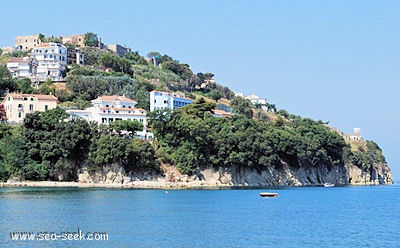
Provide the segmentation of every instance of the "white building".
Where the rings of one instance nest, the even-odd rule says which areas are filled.
[[[18,57],[13,57],[9,59],[7,63],[7,68],[10,72],[13,78],[28,78],[36,76],[37,72],[38,65],[38,61],[35,58],[31,57],[22,57],[24,58]]]
[[[80,117],[88,121],[94,121],[100,124],[108,124],[114,121],[121,120],[137,120],[143,124],[143,131],[135,133],[138,136],[146,139],[154,136],[146,131],[147,121],[147,111],[143,109],[139,108],[134,108],[137,102],[124,96],[101,96],[96,99],[91,101],[93,106],[88,108],[84,110],[67,110],[67,112],[76,117]]]
[[[38,62],[37,76],[39,81],[44,81],[48,78],[50,78],[54,81],[59,81],[63,79],[62,76],[63,67],[67,64],[67,48],[63,45],[58,43],[54,43],[50,42],[51,43],[44,43],[39,45],[32,49],[31,57],[34,57]]]
[[[267,104],[267,102],[265,98],[263,99],[254,94],[249,94],[251,95],[247,95],[245,98],[245,99],[250,100],[251,103],[254,104],[265,104],[263,105]]]
[[[165,108],[174,109],[179,108],[192,103],[192,100],[183,96],[171,93],[162,92],[158,91],[151,91],[150,94],[150,111],[154,111],[156,109],[161,109]]]
[[[361,128],[354,128],[353,130],[353,134],[348,134],[344,135],[345,139],[351,141],[359,141],[363,140],[363,138],[361,134]]]

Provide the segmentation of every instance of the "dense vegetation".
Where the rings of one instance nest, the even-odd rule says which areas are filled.
[[[38,88],[33,88],[30,81],[13,79],[3,63],[11,54],[0,54],[0,97],[5,95],[6,90],[27,93],[55,94],[61,103],[59,108],[40,113],[28,114],[23,125],[17,126],[0,125],[0,181],[14,176],[28,180],[76,180],[79,169],[86,168],[91,172],[102,170],[105,166],[114,165],[123,166],[126,171],[159,171],[160,161],[174,164],[182,173],[193,174],[204,166],[249,166],[260,170],[267,166],[279,168],[285,163],[292,167],[310,166],[314,167],[348,163],[352,163],[367,171],[374,163],[385,162],[382,152],[376,143],[369,141],[363,142],[356,146],[350,147],[339,134],[333,131],[323,122],[295,116],[284,110],[277,110],[275,104],[255,105],[240,97],[235,97],[231,90],[218,84],[213,81],[214,73],[193,73],[188,64],[182,64],[169,56],[154,52],[148,53],[148,61],[137,52],[132,52],[121,58],[115,54],[97,48],[98,43],[97,34],[87,33],[85,40],[85,66],[73,65],[65,68],[66,76],[66,88],[59,88],[50,81],[42,82]],[[105,126],[72,118],[61,108],[74,108],[83,109],[91,105],[90,101],[102,95],[124,95],[139,102],[135,106],[149,110],[149,94],[151,90],[180,91],[197,101],[176,111],[160,110],[148,113],[150,126],[156,137],[153,142],[142,141],[130,135],[121,134],[123,129],[132,132],[141,128],[141,123],[121,121]],[[224,118],[212,116],[216,101],[222,98],[227,99],[235,116]],[[4,108],[0,105],[0,122],[5,119]],[[17,53],[12,56],[23,56],[27,54]],[[42,39],[55,40],[54,36]]]
[[[173,112],[158,111],[152,112],[152,128],[158,139],[158,146],[164,157],[178,166],[179,169],[185,173],[195,173],[197,168],[205,165],[222,166],[248,166],[258,168],[269,166],[280,167],[283,161],[287,162],[292,166],[317,166],[321,164],[329,165],[343,163],[344,161],[343,151],[346,145],[342,137],[321,123],[308,119],[297,118],[289,122],[280,123],[280,121],[270,122],[262,122],[256,121],[239,114],[229,118],[216,118],[211,115],[212,104],[199,101]]]
[[[72,119],[61,107],[41,113],[37,112],[30,114],[25,118],[23,126],[8,126],[4,124],[0,124],[0,180],[5,180],[12,176],[16,176],[28,180],[76,180],[78,170],[86,166],[89,171],[100,170],[109,165],[123,166],[127,172],[134,171],[159,170],[159,163],[155,156],[155,151],[150,143],[133,137],[129,135],[121,135],[121,130],[127,130],[133,132],[142,129],[142,124],[136,121],[117,121],[109,126],[102,126],[79,119]]]

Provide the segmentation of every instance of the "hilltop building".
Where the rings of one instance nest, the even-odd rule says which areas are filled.
[[[254,94],[244,95],[243,93],[239,92],[235,92],[235,96],[237,96],[245,99],[250,101],[253,104],[259,104],[266,105],[267,103],[266,99],[265,98],[261,98]]]
[[[51,95],[30,94],[8,93],[4,99],[1,104],[5,106],[4,107],[6,112],[7,122],[12,123],[22,123],[27,113],[32,113],[36,111],[40,111],[43,112],[57,107],[57,100],[58,100],[55,96]]]
[[[28,51],[43,43],[42,42],[39,38],[39,34],[34,34],[36,35],[18,36],[16,36],[14,46],[15,50]]]
[[[85,47],[85,42],[84,44],[85,36],[84,34],[74,34],[76,35],[64,36],[60,36],[60,37],[62,44],[66,44],[67,43],[78,46],[79,47]]]
[[[126,47],[116,44],[109,44],[111,45],[107,45],[107,49],[115,53],[120,57],[124,57],[127,53],[131,52],[131,50],[130,48],[125,46]]]
[[[183,96],[171,93],[162,92],[158,91],[151,91],[150,94],[150,111],[154,111],[156,109],[161,109],[165,108],[174,109],[179,108],[192,103],[192,100]]]
[[[36,48],[32,50],[31,57],[35,58],[38,62],[37,75],[36,81],[44,81],[48,78],[50,78],[54,81],[63,81],[63,68],[67,63],[67,48],[63,45],[58,43],[54,43],[50,42],[51,43],[44,43],[35,47]]]
[[[363,140],[363,138],[361,134],[361,128],[354,128],[352,134],[345,134],[344,137],[346,140],[353,141],[359,141]]]
[[[264,99],[259,97],[258,96],[254,94],[251,94],[244,97],[244,98],[248,100],[253,104],[263,104],[263,105],[267,104],[267,102],[265,98]]]

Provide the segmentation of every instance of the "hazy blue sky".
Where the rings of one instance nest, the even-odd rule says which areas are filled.
[[[397,181],[400,177],[399,127],[400,117],[399,83],[400,75],[400,1],[334,0],[271,1],[267,0],[252,1],[224,0],[177,0],[75,1],[7,1],[1,1],[1,15],[0,47],[13,45],[15,36],[42,33],[47,36],[79,34],[90,32],[97,33],[105,44],[125,44],[143,55],[154,50],[188,64],[194,72],[213,72],[218,83],[245,94],[254,93],[271,103],[275,103],[278,109],[284,109],[293,114],[325,121],[347,133],[352,132],[354,127],[360,127],[364,138],[376,141],[382,149]]]

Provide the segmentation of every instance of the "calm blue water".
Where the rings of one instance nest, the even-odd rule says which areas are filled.
[[[0,188],[0,247],[400,247],[400,185],[389,186],[325,188],[321,187],[287,188],[264,190],[169,190],[169,195],[163,190],[100,189],[58,188]],[[77,232],[79,227],[83,232],[107,232],[109,241],[11,241],[10,231],[53,232]],[[257,195],[262,191],[270,191],[280,193],[278,198],[262,198]]]

